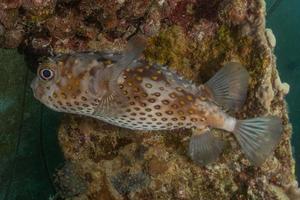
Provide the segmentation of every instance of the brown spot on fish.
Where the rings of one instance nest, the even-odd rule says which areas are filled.
[[[189,114],[194,114],[196,112],[194,110],[190,109],[188,111]]]
[[[178,109],[178,105],[177,104],[173,104],[170,106],[174,109]]]
[[[187,98],[189,101],[193,101],[193,97],[189,95],[188,94]]]
[[[159,105],[155,105],[154,108],[156,109],[160,109],[162,107]]]
[[[166,114],[171,115],[173,114],[173,111],[166,111]]]
[[[168,105],[169,103],[169,101],[168,100],[164,100],[161,102],[165,105]]]
[[[145,72],[144,71],[144,69],[142,68],[137,68],[137,71],[141,73]]]
[[[178,87],[176,87],[176,89],[178,92],[182,92],[184,90],[182,88]]]
[[[170,93],[169,96],[172,98],[176,98],[176,94],[173,92],[174,93]]]
[[[179,110],[178,113],[180,115],[184,115],[184,112],[181,110]]]
[[[154,113],[158,116],[162,116],[162,113],[158,112]]]
[[[155,91],[154,96],[159,97],[161,94],[158,92],[156,92]]]
[[[191,118],[192,123],[193,122],[197,122],[198,121],[197,118]]]
[[[151,103],[155,103],[155,99],[151,98],[147,100]]]
[[[148,83],[147,83],[144,85],[148,88],[152,88],[152,84]]]
[[[185,105],[185,102],[182,100],[181,100],[178,102],[182,105]]]
[[[152,76],[151,79],[155,81],[159,80],[158,79],[158,76]]]

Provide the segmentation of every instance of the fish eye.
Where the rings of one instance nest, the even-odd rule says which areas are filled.
[[[39,76],[44,80],[51,80],[54,76],[54,71],[50,69],[46,68],[45,69],[41,69],[39,72]]]

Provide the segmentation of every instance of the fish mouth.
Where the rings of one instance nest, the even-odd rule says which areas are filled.
[[[34,91],[36,87],[36,79],[33,79],[30,85],[31,89]]]
[[[40,88],[38,85],[38,81],[36,77],[34,80],[33,79],[30,85],[31,88],[34,96],[36,99],[41,100],[42,94],[41,86]]]

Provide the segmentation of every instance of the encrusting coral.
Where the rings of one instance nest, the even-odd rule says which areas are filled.
[[[61,125],[58,137],[67,162],[66,167],[60,170],[56,176],[58,192],[63,198],[70,199],[117,200],[122,199],[241,199],[261,199],[268,200],[289,198],[293,199],[294,189],[287,188],[295,179],[290,140],[291,134],[291,126],[288,119],[284,97],[289,89],[287,84],[281,83],[276,67],[276,59],[273,52],[276,42],[275,37],[269,29],[265,29],[265,3],[261,0],[248,1],[244,0],[201,0],[197,1],[193,0],[115,0],[111,1],[93,0],[58,1],[14,0],[0,3],[0,43],[2,47],[10,48],[21,47],[31,53],[44,56],[51,54],[85,51],[100,51],[104,50],[119,51],[123,49],[127,39],[138,32],[148,37],[148,44],[143,56],[148,62],[164,64],[184,77],[197,83],[203,83],[213,76],[222,65],[229,61],[239,61],[246,67],[250,74],[249,92],[245,106],[238,113],[231,113],[239,119],[265,115],[276,115],[282,118],[284,127],[283,136],[273,155],[260,167],[251,166],[233,137],[219,130],[214,130],[214,134],[226,141],[226,147],[218,161],[205,167],[196,166],[187,156],[187,146],[191,131],[185,130],[158,132],[140,132],[123,129],[86,117],[66,115]]]

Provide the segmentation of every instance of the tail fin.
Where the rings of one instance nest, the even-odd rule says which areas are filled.
[[[235,127],[234,131],[233,131],[237,139],[241,146],[242,150],[246,155],[251,162],[253,164],[257,166],[261,165],[267,158],[272,152],[276,146],[279,142],[282,134],[282,126],[281,119],[277,117],[270,116],[268,117],[262,117],[245,120],[238,120]]]
[[[228,63],[220,70],[205,84],[209,89],[212,93],[215,100],[222,105],[229,109],[236,110],[242,107],[246,98],[248,85],[249,76],[247,71],[240,63],[233,62]]]

